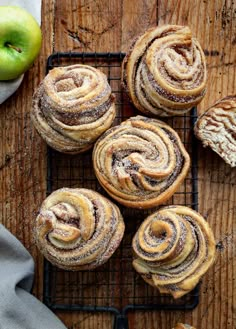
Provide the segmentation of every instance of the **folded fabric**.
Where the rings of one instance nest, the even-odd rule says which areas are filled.
[[[31,13],[31,14],[36,20],[40,25],[41,23],[41,0],[34,1],[30,0],[0,0],[0,6],[10,6],[10,5],[14,6],[18,6],[23,8],[29,12]],[[15,92],[19,87],[23,79],[24,75],[22,75],[18,78],[13,80],[5,81],[0,81],[0,104],[1,104]]]
[[[32,257],[20,242],[7,230],[0,223],[0,329],[44,329],[48,328],[53,329],[67,329],[58,318],[44,305],[31,294],[30,291],[32,287],[34,274],[34,263]]]

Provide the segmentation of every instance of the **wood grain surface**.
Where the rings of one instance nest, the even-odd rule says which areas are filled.
[[[42,298],[43,270],[42,256],[36,250],[32,236],[32,226],[38,208],[45,196],[46,190],[46,147],[31,125],[30,112],[33,91],[45,74],[46,60],[49,54],[55,51],[81,51],[98,52],[127,51],[133,38],[143,32],[149,27],[158,24],[172,24],[189,25],[193,33],[199,40],[206,54],[208,71],[207,93],[198,110],[203,111],[217,99],[236,92],[236,1],[222,0],[56,0],[43,0],[42,17],[43,44],[40,56],[33,66],[25,75],[24,81],[18,91],[1,106],[0,116],[1,132],[0,155],[0,176],[1,181],[0,200],[1,222],[20,239],[33,256],[36,264],[36,271],[34,293],[38,298]],[[194,311],[188,312],[133,312],[129,314],[129,327],[143,329],[148,328],[171,329],[176,322],[185,322],[193,325],[198,329],[208,328],[213,329],[236,329],[236,249],[236,169],[232,169],[209,149],[203,149],[199,142],[198,154],[199,158],[199,209],[213,229],[217,242],[217,257],[215,265],[204,277],[201,287],[200,304]],[[69,329],[112,328],[113,318],[108,314],[96,314],[77,312],[68,313],[58,312],[59,316]]]

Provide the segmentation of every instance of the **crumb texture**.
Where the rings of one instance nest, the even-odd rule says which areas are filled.
[[[204,146],[208,146],[220,156],[221,156],[224,161],[232,167],[236,167],[236,96],[229,96],[222,99],[217,102],[212,106],[201,116],[199,118],[195,126],[195,134],[202,142]]]

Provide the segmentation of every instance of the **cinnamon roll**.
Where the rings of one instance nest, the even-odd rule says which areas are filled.
[[[108,83],[107,78],[102,72],[95,68],[85,65],[78,64],[65,67],[60,67],[52,69],[44,79],[35,93],[33,99],[33,106],[31,115],[34,126],[43,139],[53,148],[61,152],[74,154],[79,153],[91,148],[96,139],[106,130],[111,126],[116,115],[115,106],[115,98]]]
[[[184,206],[170,206],[163,208],[146,218],[138,230],[133,239],[132,245],[134,253],[133,265],[136,271],[141,274],[142,278],[148,283],[158,288],[161,293],[171,294],[175,298],[181,297],[191,291],[198,283],[200,279],[213,263],[215,256],[215,240],[211,229],[206,221],[200,214],[189,208]]]
[[[41,207],[35,223],[35,238],[37,245],[40,250],[49,261],[60,268],[68,270],[84,270],[93,269],[105,263],[112,255],[118,247],[124,234],[124,222],[118,207],[110,201],[96,192],[86,189],[81,189],[63,188],[54,192],[46,198]]]
[[[167,26],[155,27],[148,30],[136,40],[123,61],[123,84],[135,106],[141,111],[150,115],[166,116],[181,115],[189,110],[201,101],[205,93],[206,85],[206,69],[205,56],[199,43],[196,39],[192,37],[192,33],[188,27],[173,25],[165,25]]]
[[[200,116],[195,125],[195,134],[202,142],[204,147],[208,146],[220,156],[222,157],[224,161],[232,167],[236,167],[236,95],[232,96],[228,96],[220,100],[219,100],[204,113]]]
[[[172,329],[196,329],[190,325],[186,324],[179,323]]]
[[[170,198],[184,179],[188,171],[190,163],[189,156],[184,147],[177,133],[169,126],[164,122],[154,119],[137,116],[129,119],[121,123],[121,125],[111,128],[101,136],[94,146],[93,155],[93,162],[95,173],[100,183],[110,196],[122,204],[128,207],[139,208],[150,208],[163,203]]]

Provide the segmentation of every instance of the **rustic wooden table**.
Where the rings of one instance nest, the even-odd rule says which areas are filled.
[[[45,196],[46,186],[46,146],[31,125],[30,116],[31,103],[33,91],[45,74],[46,58],[54,51],[127,51],[131,39],[144,31],[151,26],[168,23],[183,25],[189,25],[194,35],[199,39],[207,57],[208,77],[207,93],[198,110],[203,111],[217,99],[236,92],[236,2],[229,0],[72,0],[44,0],[42,7],[42,21],[43,43],[40,57],[26,75],[21,86],[14,96],[1,105],[0,118],[1,125],[0,162],[1,188],[0,192],[1,222],[22,241],[34,257],[36,264],[36,271],[34,293],[38,298],[42,298],[43,268],[43,258],[37,251],[32,238],[32,225],[38,208]],[[171,329],[176,322],[181,321],[192,324],[197,328],[228,329],[236,328],[236,259],[235,255],[236,233],[236,169],[232,169],[210,150],[203,149],[199,143],[199,210],[207,219],[214,231],[218,245],[216,264],[203,279],[199,305],[193,312],[138,312],[129,314],[129,328],[148,328]],[[68,328],[112,328],[112,319],[111,315],[75,312],[67,313],[57,313]]]

